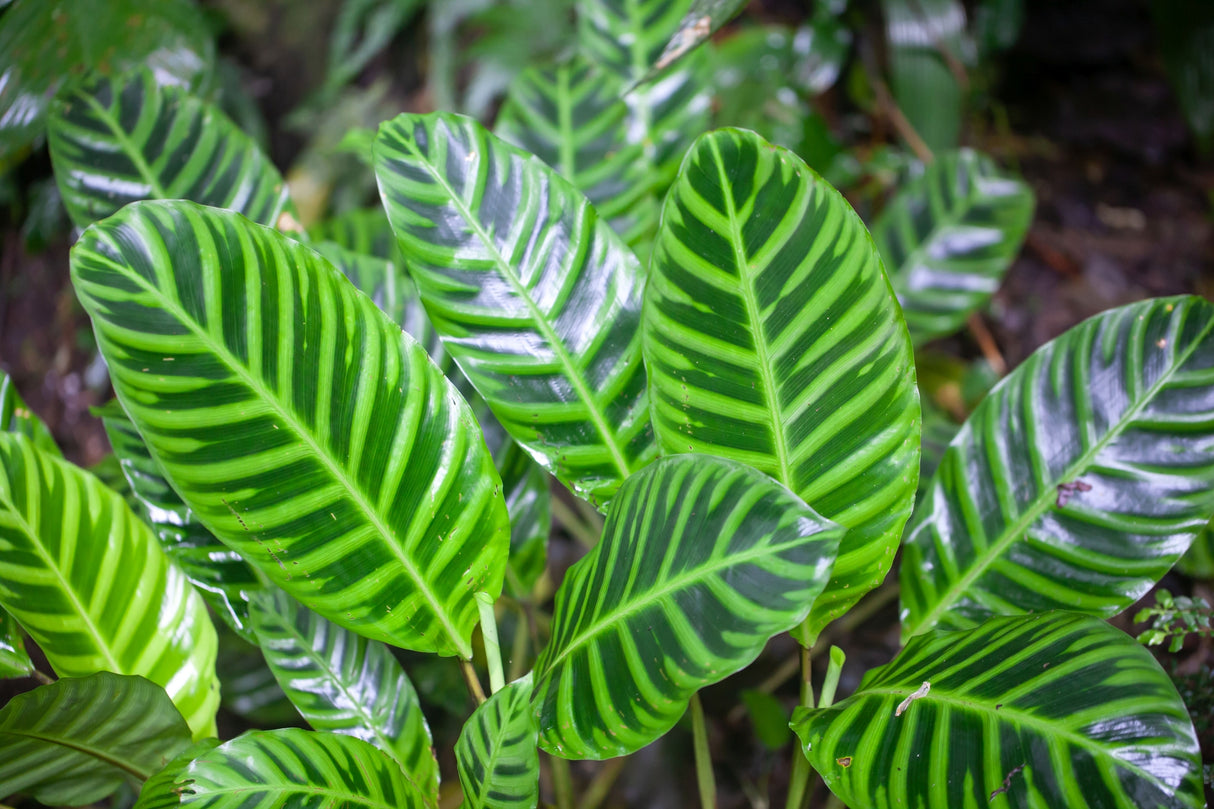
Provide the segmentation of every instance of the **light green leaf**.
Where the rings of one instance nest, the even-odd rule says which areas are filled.
[[[1214,520],[1202,530],[1188,550],[1178,563],[1178,569],[1187,575],[1197,578],[1214,579]]]
[[[935,626],[967,627],[989,616],[1063,608],[1108,617],[1131,605],[1171,568],[1214,514],[1214,306],[1193,296],[1138,302],[1091,318],[1035,352],[980,403],[950,445],[907,532],[901,568],[902,622],[907,637]]]
[[[155,793],[146,790],[140,797],[140,807],[188,806],[197,809],[270,809],[301,806],[338,807],[345,809],[418,809],[435,806],[385,752],[355,737],[285,728],[285,730],[248,732],[199,756],[181,770],[176,781],[158,780]]]
[[[551,640],[536,664],[533,703],[539,716],[541,748],[565,758],[604,758],[632,753],[664,734],[680,718],[695,690],[728,677],[755,659],[770,637],[798,625],[826,584],[842,531],[769,477],[743,464],[710,456],[685,454],[665,457],[628,479],[611,505],[599,545],[570,569],[556,594]]]
[[[118,396],[174,489],[211,532],[301,602],[337,623],[372,638],[421,651],[470,656],[470,635],[478,620],[474,592],[500,593],[509,529],[498,478],[470,410],[421,349],[315,251],[235,214],[181,202],[139,202],[86,231],[72,251],[73,284],[92,320]]]
[[[654,457],[639,331],[641,300],[640,268],[636,259],[578,191],[538,159],[502,142],[462,115],[401,115],[381,127],[374,158],[385,207],[433,325],[443,335],[446,347],[513,438],[563,482],[594,503],[606,503],[624,479]]]
[[[84,678],[65,678],[14,697],[0,710],[0,799],[20,791],[47,805],[83,805],[103,799],[127,781],[144,782],[190,744],[190,729],[163,689],[143,677],[100,672]]]
[[[250,565],[211,534],[172,488],[128,417],[115,400],[94,413],[100,416],[115,456],[119,459],[123,474],[137,506],[135,510],[152,528],[164,552],[179,566],[207,603],[240,637],[251,643],[257,642],[249,625],[249,600],[263,588],[262,581]]]
[[[153,72],[144,70],[118,78],[96,77],[60,95],[52,106],[48,127],[51,157],[64,202],[74,222],[82,227],[111,215],[130,202],[143,199],[188,199],[202,204],[235,210],[260,223],[274,226],[290,207],[284,180],[253,140],[240,131],[222,112],[178,87],[162,86]]]
[[[1144,807],[1199,809],[1203,804],[1198,746],[1186,709],[1170,680],[1147,651],[1123,633],[1094,618],[1063,613],[995,618],[967,632],[935,632],[914,638],[892,663],[867,673],[855,695],[826,709],[796,709],[793,724],[808,758],[831,790],[853,809],[892,809],[896,807],[1067,807],[1071,809],[1137,809]]]
[[[44,652],[59,677],[76,677],[102,671],[143,676],[166,689],[198,738],[214,733],[214,719],[219,697],[214,671],[216,635],[202,600],[161,550],[149,528],[136,517],[122,499],[82,469],[40,451],[24,437],[0,433],[0,606],[16,618]]]
[[[754,466],[787,486],[822,515],[848,528],[826,592],[819,598],[800,639],[810,645],[820,629],[884,580],[912,506],[918,472],[920,417],[911,346],[898,306],[864,226],[845,200],[792,153],[742,130],[723,130],[702,136],[694,145],[666,202],[646,293],[644,349],[650,376],[653,426],[664,452],[700,452],[723,456]]]
[[[252,625],[269,667],[283,690],[314,729],[354,736],[375,745],[396,759],[409,778],[433,798],[437,795],[439,777],[438,766],[431,748],[431,735],[413,686],[387,645],[363,638],[302,607],[283,591],[272,591],[259,596],[253,603]]]
[[[48,102],[67,78],[91,70],[114,74],[142,65],[152,70],[160,84],[180,84],[196,87],[208,83],[214,59],[214,46],[207,23],[191,0],[19,0],[0,17],[0,174],[16,162],[23,150],[40,137],[44,129]]]
[[[464,794],[464,806],[470,809],[535,809],[539,796],[539,757],[537,747],[537,726],[529,701],[532,691],[532,675],[528,674],[494,694],[472,714],[465,724],[456,744],[455,751],[460,780]]]
[[[38,449],[52,455],[63,456],[50,431],[45,425],[25,404],[8,374],[0,369],[0,432],[14,433],[28,437]]]
[[[1034,210],[1034,194],[1027,184],[1000,171],[990,158],[967,149],[941,154],[918,177],[901,188],[875,221],[872,232],[901,304],[913,340],[917,345],[960,329],[969,315],[984,306],[998,287],[1024,241]]]
[[[0,609],[0,679],[29,677],[35,668],[25,645],[23,630],[13,617]]]
[[[620,98],[625,86],[621,78],[601,71],[583,58],[577,57],[551,69],[530,68],[518,76],[511,84],[497,122],[496,135],[540,158],[586,195],[598,212],[643,259],[647,257],[659,215],[658,199],[650,192],[650,181],[640,142],[630,142],[628,128],[629,108]]]

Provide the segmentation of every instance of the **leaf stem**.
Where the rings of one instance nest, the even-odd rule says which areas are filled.
[[[784,809],[800,809],[806,802],[809,779],[812,772],[808,761],[801,748],[799,740],[793,739],[793,759],[788,792]],[[800,646],[800,659],[801,680],[800,689],[800,705],[811,708],[815,705],[811,681],[812,652],[810,647]]]
[[[830,649],[828,666],[821,692],[819,707],[824,708],[830,707],[833,703],[842,669],[846,658],[845,654],[838,646],[832,646]]]
[[[475,595],[481,621],[482,638],[485,650],[486,660],[489,671],[491,693],[495,694],[503,688],[505,684],[499,641],[494,610],[494,598],[488,593],[480,590]]]
[[[690,701],[695,767],[702,809],[716,809],[716,792],[703,708],[698,693],[693,693]]]
[[[584,792],[577,809],[598,809],[609,793],[628,760],[625,755],[605,761]]]
[[[460,658],[460,665],[470,692],[476,700],[478,704],[482,704],[487,700],[476,672],[470,660]]]
[[[558,809],[575,809],[572,779],[569,762],[561,757],[549,755],[554,792]]]

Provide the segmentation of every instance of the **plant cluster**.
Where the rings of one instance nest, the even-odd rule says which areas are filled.
[[[49,433],[0,375],[0,675],[33,674],[26,637],[38,645],[58,677],[0,707],[0,792],[52,805],[90,804],[130,785],[134,806],[437,806],[445,793],[413,672],[393,650],[456,661],[476,704],[453,748],[459,783],[467,807],[537,807],[543,751],[557,804],[574,806],[568,763],[636,753],[690,716],[702,806],[714,806],[714,779],[699,691],[749,666],[773,637],[789,632],[804,649],[801,704],[775,722],[772,745],[795,733],[789,808],[808,802],[812,772],[847,806],[1203,807],[1202,764],[1194,725],[1174,683],[1144,646],[1104,621],[1144,596],[1194,546],[1208,555],[1214,492],[1214,304],[1192,296],[1145,300],[1080,323],[954,411],[919,393],[917,351],[960,328],[986,304],[1023,241],[1035,204],[1029,187],[983,154],[959,148],[947,118],[906,127],[920,157],[868,226],[829,181],[860,173],[841,149],[819,174],[800,155],[814,141],[810,99],[837,79],[851,38],[845,3],[820,2],[805,29],[741,34],[720,49],[777,88],[748,104],[751,80],[713,87],[706,41],[745,4],[718,0],[580,0],[574,52],[514,76],[492,130],[470,115],[402,113],[342,142],[372,170],[381,203],[313,221],[260,147],[216,103],[213,47],[186,0],[124,0],[142,39],[100,11],[96,28],[60,26],[90,4],[17,0],[0,18],[0,57],[27,110],[22,128],[0,129],[6,160],[45,134],[63,207],[81,232],[71,251],[71,284],[89,317],[116,396],[99,414],[122,472],[105,480],[64,460]],[[914,94],[953,82],[976,37],[950,0],[886,1],[893,102],[920,115]],[[886,580],[898,554],[903,650],[836,701],[843,656],[835,647],[817,694],[808,668],[825,630]],[[217,737],[217,707],[253,692],[218,660],[233,649],[260,650],[248,677],[286,697],[310,726]],[[589,547],[558,583],[546,571],[545,552],[554,513]],[[1160,618],[1208,628],[1208,607],[1160,592]],[[419,4],[361,1],[348,13],[402,27]],[[90,69],[74,76],[48,68],[48,49]],[[321,91],[329,100],[359,72],[345,65]],[[336,39],[358,54],[345,17]],[[577,501],[552,496],[554,477]]]

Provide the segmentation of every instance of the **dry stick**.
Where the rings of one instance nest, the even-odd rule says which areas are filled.
[[[995,372],[1001,377],[1007,374],[1008,369],[1007,364],[997,345],[996,341],[979,314],[976,312],[971,314],[967,320],[967,326],[978,345],[985,359]]]
[[[460,665],[470,692],[476,700],[478,705],[483,704],[486,700],[486,696],[484,692],[475,669],[470,661],[460,658]]]

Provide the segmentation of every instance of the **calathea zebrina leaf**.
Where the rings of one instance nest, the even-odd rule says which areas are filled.
[[[641,286],[639,262],[578,190],[538,159],[504,143],[468,117],[447,114],[405,115],[381,125],[375,148],[375,166],[385,207],[431,320],[453,357],[513,438],[573,490],[599,504],[607,502],[625,477],[646,464],[656,453],[649,424],[645,373],[640,351]]]
[[[97,76],[61,94],[53,104],[48,125],[48,137],[55,174],[66,207],[74,222],[81,228],[110,215],[132,201],[148,199],[188,199],[202,204],[235,210],[262,224],[275,225],[290,206],[283,178],[260,148],[219,110],[181,88],[162,85],[151,71],[143,70],[115,78]]]
[[[170,563],[151,532],[119,496],[82,469],[43,452],[22,436],[0,433],[0,606],[16,618],[42,649],[58,676],[84,676],[100,671],[143,676],[165,688],[198,738],[212,734],[219,697],[215,676],[216,634],[202,601],[176,566]]]
[[[1208,522],[1214,503],[1214,306],[1194,296],[1143,301],[1094,316],[1038,350],[985,397],[947,448],[907,532],[901,570],[903,633],[912,635],[936,625],[965,628],[989,616],[1063,608],[1108,617],[1131,605],[1168,571]]]
[[[271,809],[302,806],[337,807],[344,809],[421,809],[435,806],[435,802],[423,794],[389,755],[361,739],[333,733],[286,729],[271,731],[251,731],[206,752],[181,768],[176,780],[159,779],[141,794],[137,808],[188,806],[197,809]]]
[[[674,32],[666,43],[650,71],[651,76],[673,64],[709,39],[709,37],[740,12],[747,4],[747,0],[693,0]]]
[[[93,412],[101,418],[112,448],[135,500],[136,510],[152,528],[163,550],[181,569],[209,605],[233,630],[250,643],[257,642],[249,625],[249,600],[263,588],[263,583],[249,563],[214,537],[171,487],[134,426],[115,400],[108,405]]]
[[[528,674],[489,697],[467,720],[456,744],[455,751],[460,780],[464,794],[464,805],[470,809],[535,809],[539,796],[539,762],[536,721],[530,703],[532,688],[532,675]]]
[[[1034,211],[1034,194],[1027,184],[999,170],[990,157],[968,150],[942,153],[913,180],[900,189],[875,221],[872,233],[880,251],[903,310],[913,341],[917,344],[960,330],[967,317],[985,304],[1000,285],[1002,278],[1020,250]]]
[[[815,605],[802,639],[810,644],[823,626],[884,580],[914,500],[919,459],[920,413],[911,346],[900,311],[864,226],[844,198],[789,151],[770,144],[752,132],[728,129],[703,135],[692,148],[666,201],[646,292],[644,351],[650,376],[652,419],[662,451],[711,453],[750,464],[782,482],[824,516],[848,528],[826,591]]]
[[[91,804],[108,796],[126,782],[142,783],[158,771],[190,744],[190,729],[163,689],[143,677],[101,672],[82,678],[64,678],[13,698],[0,711],[0,799],[20,791],[47,805],[75,805]]]
[[[470,633],[478,621],[474,592],[500,593],[510,530],[496,472],[468,406],[418,345],[319,255],[299,243],[230,212],[179,202],[135,203],[86,231],[71,253],[74,288],[90,314],[119,399],[172,486],[212,533],[310,608],[360,634],[416,650],[470,656]]]
[[[33,662],[25,646],[24,632],[14,618],[0,608],[0,679],[26,677],[31,675],[34,670]]]
[[[265,659],[284,692],[314,729],[339,733],[363,739],[388,753],[427,795],[437,796],[439,773],[431,746],[431,736],[415,689],[389,648],[380,642],[368,640],[317,615],[280,590],[263,593],[255,599],[251,613],[252,625]]]
[[[28,407],[22,399],[8,374],[0,369],[0,432],[8,432],[23,435],[30,439],[38,449],[53,455],[62,456],[49,429]]]
[[[721,680],[753,661],[771,636],[800,624],[826,584],[843,529],[818,515],[784,486],[745,464],[711,456],[685,454],[665,457],[628,479],[611,505],[600,542],[589,555],[571,567],[556,594],[551,640],[536,663],[533,702],[539,718],[541,748],[561,757],[599,759],[631,753],[662,735],[682,716],[694,691]]]
[[[1027,807],[1081,809],[1200,809],[1203,805],[1199,750],[1187,709],[1167,675],[1140,644],[1097,618],[1053,612],[1034,616],[993,618],[972,630],[930,633],[913,638],[892,663],[867,673],[854,695],[826,709],[797,708],[792,725],[808,758],[830,789],[853,809],[893,809],[897,807]]]

